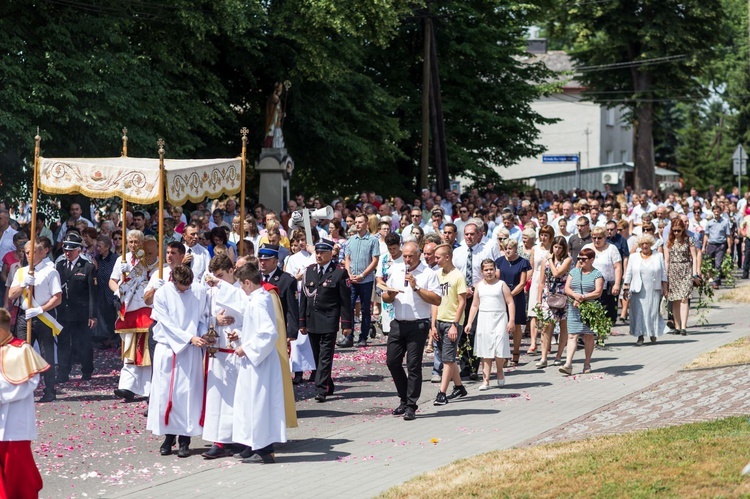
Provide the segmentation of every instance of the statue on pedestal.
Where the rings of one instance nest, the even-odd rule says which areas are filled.
[[[288,82],[276,82],[272,93],[268,98],[266,108],[265,137],[263,147],[268,148],[276,148],[280,149],[284,148],[284,142],[282,130],[283,120],[286,115],[285,110],[285,104],[282,109],[281,95],[286,87],[287,92],[291,84]],[[285,97],[284,104],[287,101]]]

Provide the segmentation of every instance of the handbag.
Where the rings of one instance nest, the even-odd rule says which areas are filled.
[[[557,293],[550,293],[547,298],[547,304],[549,308],[554,309],[561,309],[567,307],[567,297],[565,294]]]

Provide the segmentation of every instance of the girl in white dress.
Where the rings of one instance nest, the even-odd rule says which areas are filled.
[[[509,336],[515,328],[515,307],[513,298],[507,285],[497,277],[495,262],[486,258],[482,263],[482,273],[485,278],[475,286],[473,302],[464,331],[468,334],[475,318],[477,319],[474,349],[474,354],[482,359],[483,382],[479,389],[483,391],[489,389],[489,382],[494,358],[497,368],[497,387],[503,387],[505,383],[503,368],[505,360],[510,357],[510,345]]]

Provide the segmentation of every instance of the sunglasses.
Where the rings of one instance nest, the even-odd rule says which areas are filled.
[[[682,230],[672,230],[672,233],[675,234],[679,234],[683,232]]]
[[[605,238],[601,236],[592,236],[592,240],[601,240]]]
[[[468,213],[468,210],[463,209],[458,211],[461,213]]]
[[[578,256],[577,261],[585,261],[589,259],[588,257],[579,257]]]

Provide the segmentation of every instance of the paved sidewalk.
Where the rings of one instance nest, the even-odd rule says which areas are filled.
[[[506,387],[478,393],[476,384],[467,384],[471,395],[442,407],[431,406],[437,388],[426,381],[417,420],[409,423],[388,414],[397,403],[392,387],[383,383],[384,371],[362,364],[372,390],[362,387],[351,393],[343,390],[344,403],[312,404],[308,401],[299,404],[300,427],[289,433],[290,442],[278,448],[276,466],[243,465],[232,459],[202,467],[189,475],[164,478],[112,495],[113,490],[107,491],[107,497],[210,497],[244,491],[263,496],[275,495],[317,497],[343,495],[368,498],[421,473],[462,458],[488,451],[579,436],[598,425],[598,431],[620,432],[658,425],[647,415],[656,407],[659,414],[671,411],[688,421],[697,410],[682,400],[686,397],[714,397],[699,391],[726,384],[726,390],[747,386],[747,378],[731,381],[733,370],[674,374],[700,354],[749,334],[750,308],[721,301],[721,308],[713,307],[708,316],[709,326],[689,328],[689,336],[665,336],[658,343],[635,347],[634,338],[620,334],[610,338],[607,349],[594,352],[593,374],[562,377],[555,368],[538,370],[530,363],[508,374]],[[747,393],[738,398],[719,393],[717,398],[736,404],[738,413],[749,413]],[[368,359],[383,358],[382,347],[374,347],[361,354]],[[580,373],[583,353],[579,351],[573,368]],[[704,385],[707,375],[716,378]],[[621,422],[607,425],[607,418]],[[635,393],[641,403],[631,402]]]

